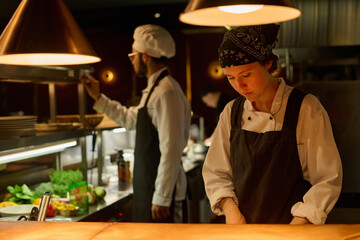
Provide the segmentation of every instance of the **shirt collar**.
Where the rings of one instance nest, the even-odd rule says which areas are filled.
[[[279,86],[277,90],[273,101],[272,106],[270,113],[270,114],[274,115],[275,114],[279,111],[281,107],[284,94],[286,85],[284,79],[282,78],[276,78],[279,82]],[[256,111],[250,101],[246,100],[244,106],[244,107],[249,111],[255,112]]]
[[[148,83],[147,81],[148,87],[153,85],[156,80],[161,73],[168,68],[165,67],[160,69],[154,73],[148,78]]]
[[[270,113],[273,115],[277,113],[280,109],[282,104],[284,94],[286,85],[284,79],[282,78],[276,78],[279,82],[279,86],[275,95],[272,106]]]

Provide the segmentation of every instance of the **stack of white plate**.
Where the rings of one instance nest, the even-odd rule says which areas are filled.
[[[0,214],[2,217],[15,216],[19,216],[24,215],[28,217],[30,216],[31,211],[33,207],[38,207],[40,206],[29,204],[20,204],[22,205],[18,205],[6,207],[0,209]]]
[[[35,133],[35,125],[37,120],[37,116],[3,116],[5,117],[0,117],[0,140],[2,140],[15,139],[23,136],[27,136],[34,135]]]

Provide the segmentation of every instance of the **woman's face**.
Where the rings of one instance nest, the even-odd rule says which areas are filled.
[[[222,69],[224,74],[227,78],[232,87],[240,94],[252,102],[257,101],[262,97],[271,84],[272,75],[267,71],[271,66],[271,61],[264,66],[259,63],[260,62],[256,62],[248,64],[231,67],[224,68]]]

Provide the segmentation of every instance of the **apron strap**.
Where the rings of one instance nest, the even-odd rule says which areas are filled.
[[[283,125],[288,127],[293,130],[296,130],[299,114],[301,105],[304,98],[304,97],[308,94],[298,89],[294,88],[293,88],[292,92],[291,92],[287,103],[286,112]]]
[[[150,90],[145,103],[144,106],[145,107],[146,107],[150,97],[155,87],[159,84],[160,80],[169,74],[168,71],[169,70],[164,70],[158,77],[154,83],[151,89],[152,90]]]
[[[240,127],[241,129],[241,122],[243,110],[243,106],[246,99],[245,97],[241,96],[239,96],[234,102],[233,107],[232,105],[231,116],[231,128],[236,127]]]

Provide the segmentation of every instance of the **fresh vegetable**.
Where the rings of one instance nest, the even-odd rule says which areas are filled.
[[[32,204],[38,196],[35,191],[30,190],[28,186],[25,184],[24,183],[21,187],[18,185],[13,186],[15,187],[9,186],[8,185],[7,189],[12,195],[13,196],[9,198],[8,201],[13,202],[19,204]]]
[[[78,169],[76,170],[72,170],[60,171],[54,170],[49,176],[51,183],[61,185],[66,185],[66,187],[71,184],[75,183],[80,182],[83,180],[83,176],[82,172]]]
[[[62,201],[54,200],[52,203],[53,207],[59,210],[75,210],[76,208],[76,206],[74,204],[68,203]]]
[[[61,196],[56,194],[52,194],[51,197],[52,198],[61,198]]]
[[[71,203],[68,203],[68,201],[58,200],[53,200],[52,203],[53,206],[56,210],[56,214],[61,214],[59,215],[67,217],[72,216],[77,216],[79,207],[78,207]]]
[[[104,198],[106,194],[105,188],[101,186],[96,186],[95,189],[94,189],[97,196],[97,197],[102,198]]]
[[[61,197],[66,197],[67,195],[67,189],[68,185],[63,185],[51,183],[53,184],[51,184],[53,188],[53,193]]]
[[[88,184],[89,196],[89,205],[93,205],[100,201],[102,199],[103,199],[106,194],[105,188],[101,186],[96,186],[95,188],[92,184]]]
[[[34,202],[33,201],[33,205],[40,205],[41,199],[42,198],[36,198]]]
[[[92,184],[88,184],[89,198],[89,205],[94,205],[96,203],[96,199],[97,197],[95,192],[94,187]]]
[[[54,217],[55,216],[56,208],[51,205],[53,204],[49,204],[48,207],[46,217]]]
[[[16,206],[17,204],[13,202],[5,201],[3,202],[1,202],[0,205],[0,209],[6,207],[12,206]]]
[[[52,188],[53,188],[53,193],[61,197],[67,197],[68,187],[71,183],[72,184],[83,181],[83,176],[82,172],[78,169],[79,170],[72,170],[60,171],[54,170],[49,176]]]
[[[69,185],[77,182],[81,182],[83,179],[83,175],[81,171],[79,170],[73,170],[59,171],[55,170],[49,174],[50,182],[51,183],[42,183],[36,188],[35,189],[36,193],[40,196],[46,191],[50,191],[52,193],[51,198],[58,198],[65,197],[67,196],[68,186]]]
[[[47,183],[43,183],[45,182],[42,183],[37,187],[34,189],[36,193],[39,196],[41,196],[45,193],[43,192],[49,191],[53,194],[54,193],[54,189],[52,185]]]

